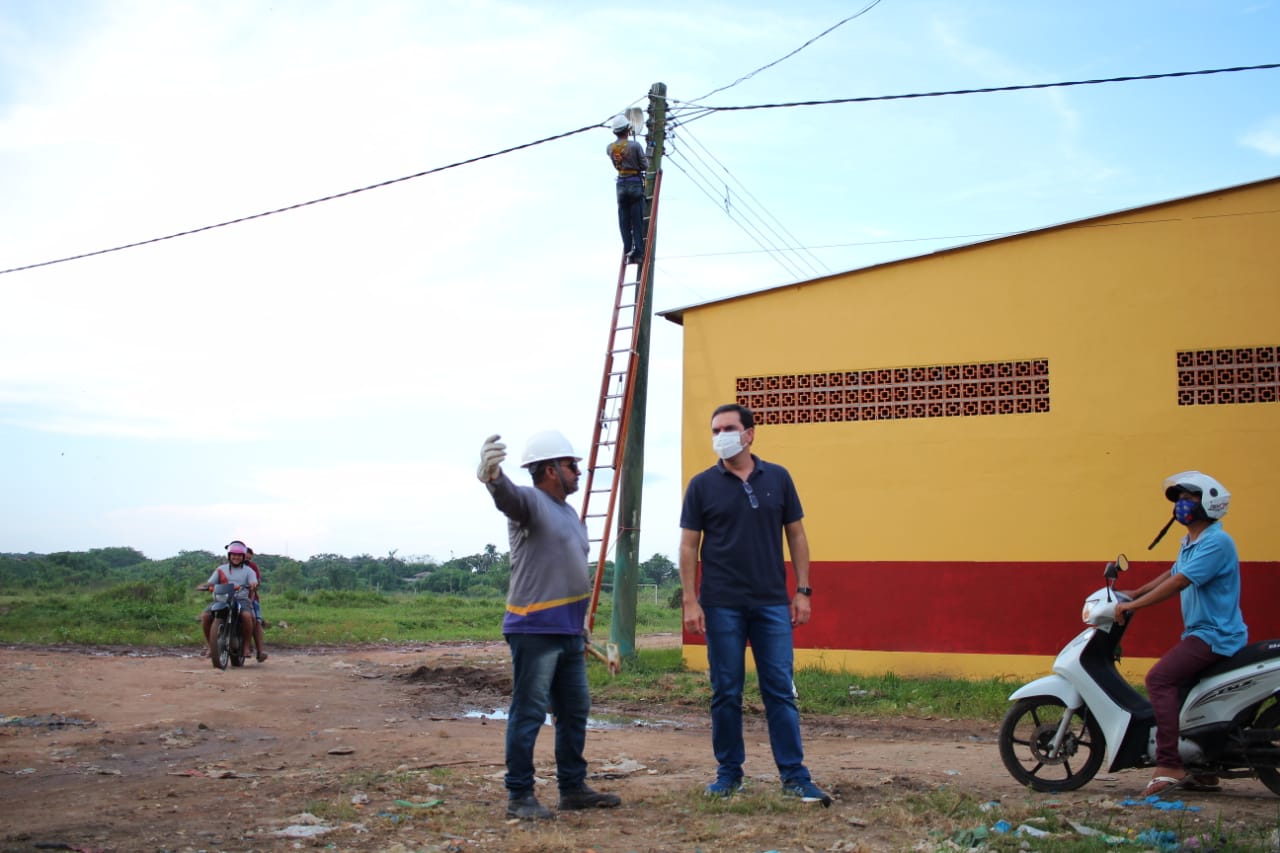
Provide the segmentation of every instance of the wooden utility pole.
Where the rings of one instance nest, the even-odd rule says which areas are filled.
[[[626,658],[635,658],[636,612],[640,557],[639,548],[644,462],[644,442],[647,396],[647,384],[653,297],[654,259],[656,255],[656,230],[649,234],[656,177],[660,170],[665,135],[666,85],[660,82],[652,85],[649,94],[647,146],[650,164],[645,179],[645,215],[648,259],[642,302],[637,309],[635,381],[622,460],[619,502],[617,546],[615,554],[610,642],[617,645],[620,655]]]

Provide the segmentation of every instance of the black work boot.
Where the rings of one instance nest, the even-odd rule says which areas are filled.
[[[525,820],[554,820],[555,814],[550,810],[540,804],[533,792],[529,791],[516,797],[509,798],[507,808],[507,817]]]
[[[577,789],[561,791],[558,808],[562,811],[618,807],[621,803],[620,798],[614,794],[597,792],[584,784]]]

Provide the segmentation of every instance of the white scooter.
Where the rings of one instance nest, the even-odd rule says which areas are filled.
[[[1123,679],[1116,665],[1121,638],[1135,615],[1130,613],[1125,625],[1115,624],[1115,607],[1122,599],[1113,591],[1115,580],[1129,565],[1123,554],[1103,571],[1107,586],[1086,598],[1081,618],[1089,627],[1070,641],[1057,656],[1051,674],[1017,689],[1009,698],[1015,702],[1004,718],[999,733],[999,752],[1006,769],[1021,783],[1041,792],[1073,791],[1089,782],[1104,764],[1108,771],[1155,766],[1155,724],[1150,702]],[[1179,750],[1188,774],[1214,775],[1227,778],[1258,777],[1273,793],[1280,794],[1280,638],[1253,644],[1204,671],[1184,699],[1181,710]]]

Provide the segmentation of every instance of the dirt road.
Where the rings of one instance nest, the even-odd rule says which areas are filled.
[[[833,808],[808,807],[780,798],[761,718],[752,715],[748,731],[749,796],[728,804],[706,802],[698,793],[713,773],[707,714],[676,708],[596,707],[587,747],[594,787],[619,793],[625,804],[615,811],[562,814],[556,822],[533,826],[505,820],[502,775],[505,693],[509,684],[506,649],[501,643],[299,651],[276,649],[268,662],[220,672],[193,652],[160,649],[141,656],[108,651],[0,648],[0,850],[64,849],[118,851],[275,850],[410,851],[835,851],[928,849],[957,828],[945,813],[960,792],[981,802],[1000,801],[989,819],[1018,823],[1049,808],[1091,825],[1136,831],[1170,821],[1168,813],[1117,804],[1141,789],[1144,773],[1099,778],[1080,792],[1051,797],[1021,790],[1000,766],[991,724],[947,720],[804,718],[807,758],[817,780],[837,797]],[[1221,794],[1186,795],[1185,802],[1200,808],[1175,815],[1187,832],[1212,829],[1220,817],[1229,831],[1258,833],[1258,821],[1276,826],[1277,800],[1256,781],[1233,780]],[[555,804],[550,730],[538,740],[540,797]]]

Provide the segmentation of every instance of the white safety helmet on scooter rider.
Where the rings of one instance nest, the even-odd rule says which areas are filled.
[[[583,458],[576,453],[568,440],[560,431],[548,430],[537,433],[530,437],[525,447],[522,458],[521,467],[528,468],[540,462],[569,458],[577,462]]]
[[[1183,491],[1201,494],[1200,505],[1208,519],[1219,520],[1227,513],[1231,495],[1222,484],[1206,474],[1193,470],[1179,473],[1166,478],[1163,485],[1167,499],[1176,503],[1179,494]]]
[[[625,131],[629,131],[631,126],[629,121],[624,115],[620,114],[615,116],[610,120],[609,125],[610,129],[617,135]]]

